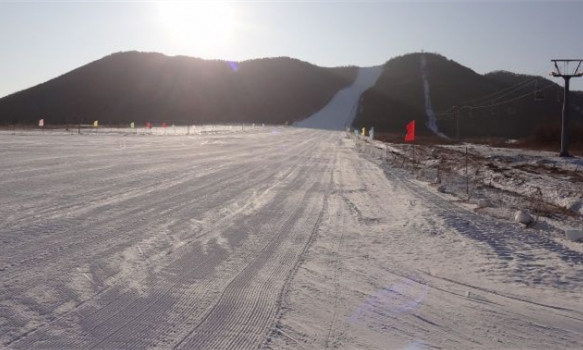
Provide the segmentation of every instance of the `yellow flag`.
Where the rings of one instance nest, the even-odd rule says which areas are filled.
[[[364,136],[365,136],[365,127],[363,127],[361,131],[361,135]]]
[[[135,125],[134,122],[131,122],[130,124],[130,128],[133,129],[134,129]]]
[[[96,119],[93,124],[93,125],[96,129],[98,126],[98,122]]]

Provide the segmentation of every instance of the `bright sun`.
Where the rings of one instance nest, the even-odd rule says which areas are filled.
[[[168,1],[157,2],[162,22],[169,34],[175,45],[183,48],[187,47],[202,55],[212,55],[215,49],[227,43],[234,27],[234,14],[232,6],[228,3],[220,2]]]

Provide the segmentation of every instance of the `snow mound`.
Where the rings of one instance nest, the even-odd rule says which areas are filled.
[[[518,210],[515,214],[515,218],[514,216],[515,221],[519,223],[524,225],[528,225],[532,224],[534,220],[533,218],[527,211],[523,210]]]
[[[573,242],[583,240],[583,231],[581,230],[577,230],[572,229],[568,230],[565,230],[565,234],[568,240],[573,241]]]
[[[477,199],[475,202],[478,208],[483,208],[490,207],[491,205],[490,201],[487,199]]]

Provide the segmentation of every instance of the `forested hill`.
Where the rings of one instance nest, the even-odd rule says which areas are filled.
[[[0,124],[33,124],[43,117],[48,124],[68,124],[98,120],[103,124],[161,122],[181,124],[245,122],[252,123],[288,123],[305,118],[323,107],[336,92],[352,83],[357,73],[356,67],[323,68],[295,59],[284,57],[259,59],[237,62],[209,60],[180,56],[171,57],[157,53],[125,52],[110,55],[81,67],[49,81],[0,99]]]
[[[456,62],[437,54],[415,53],[394,58],[387,62],[382,73],[375,86],[365,92],[361,99],[360,112],[353,123],[355,127],[366,127],[375,126],[376,130],[389,132],[404,133],[406,123],[415,119],[418,126],[418,134],[432,134],[425,126],[428,120],[425,97],[424,76],[427,81],[430,103],[435,114],[439,131],[450,137],[456,137],[458,125],[457,118],[459,114],[459,132],[461,137],[495,137],[518,138],[530,135],[538,129],[551,127],[556,128],[560,127],[562,110],[563,92],[562,81],[552,81],[546,78],[499,71],[482,75]],[[575,126],[583,124],[583,92],[572,92],[571,115]],[[422,59],[426,60],[423,73]]]

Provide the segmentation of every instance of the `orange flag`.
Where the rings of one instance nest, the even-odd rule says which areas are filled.
[[[407,135],[406,133],[405,140],[406,142],[410,142],[414,141],[415,137],[415,120],[413,120],[406,125]]]

